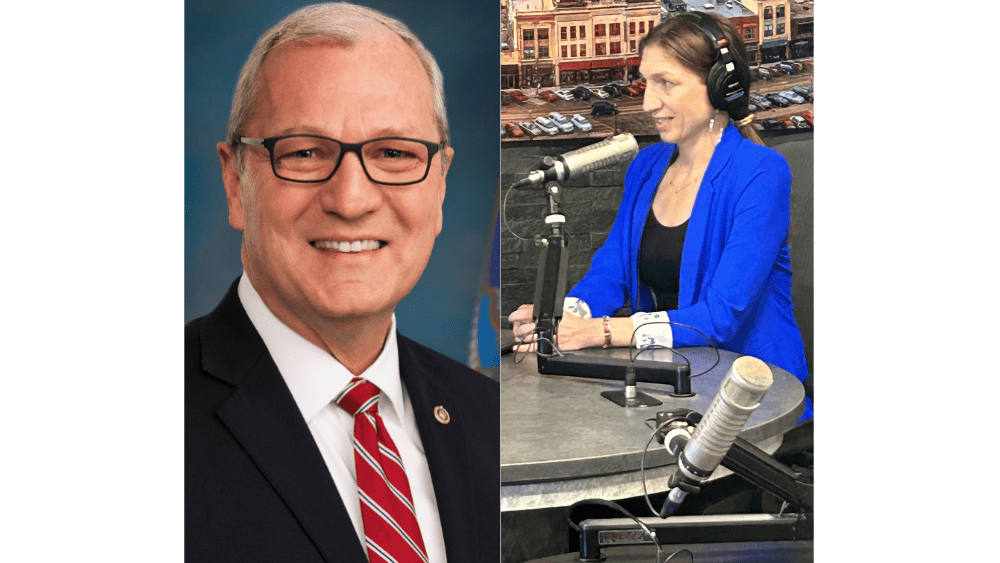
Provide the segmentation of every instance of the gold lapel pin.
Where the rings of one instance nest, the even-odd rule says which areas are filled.
[[[436,406],[434,410],[434,414],[438,421],[442,424],[448,424],[450,421],[450,416],[447,410],[442,406]]]

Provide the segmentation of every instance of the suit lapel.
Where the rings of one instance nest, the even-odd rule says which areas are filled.
[[[475,498],[473,464],[471,458],[470,437],[465,428],[475,414],[464,410],[463,400],[446,386],[437,381],[429,366],[422,365],[411,350],[412,343],[397,333],[399,348],[400,374],[408,392],[433,483],[435,496],[438,506],[448,561],[477,561],[480,557],[478,538],[484,527],[478,516],[482,510],[499,510],[495,507],[469,507],[470,502]],[[450,422],[443,425],[435,415],[435,409],[440,405],[449,412]]]
[[[365,556],[346,509],[312,436],[291,394],[259,335],[253,327],[240,302],[234,284],[218,309],[210,315],[203,338],[204,364],[206,371],[235,386],[233,393],[218,409],[218,415],[298,521],[323,557],[330,563],[337,561],[366,561]]]

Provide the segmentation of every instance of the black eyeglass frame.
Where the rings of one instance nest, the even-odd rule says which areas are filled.
[[[268,151],[273,174],[280,179],[300,183],[319,183],[328,181],[335,174],[343,160],[345,154],[352,152],[357,155],[364,171],[369,180],[377,184],[395,186],[412,185],[424,181],[429,173],[430,166],[436,153],[442,150],[447,146],[445,142],[435,143],[419,139],[400,137],[383,137],[367,140],[360,143],[347,143],[325,136],[306,134],[294,134],[261,139],[240,137],[238,142],[245,145],[265,147]],[[337,143],[341,149],[336,163],[330,175],[323,179],[309,180],[303,180],[288,178],[279,174],[276,169],[273,149],[278,141],[295,137],[301,137],[323,139]],[[401,140],[419,143],[427,147],[428,151],[427,167],[420,179],[414,181],[395,183],[380,181],[373,178],[367,169],[361,149],[365,144],[386,140]]]

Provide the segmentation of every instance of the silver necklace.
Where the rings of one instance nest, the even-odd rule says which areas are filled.
[[[700,175],[693,178],[673,189],[672,193],[676,195],[685,188],[700,179]],[[673,180],[668,183],[668,188],[672,187],[674,184]]]

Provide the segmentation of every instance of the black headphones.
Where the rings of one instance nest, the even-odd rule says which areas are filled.
[[[714,19],[707,14],[700,12],[686,12],[675,17],[686,17],[708,37],[713,46],[713,64],[708,73],[706,81],[709,99],[713,107],[729,113],[730,117],[737,120],[745,117],[748,110],[750,79],[749,67],[739,62],[730,50],[729,42]]]

